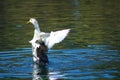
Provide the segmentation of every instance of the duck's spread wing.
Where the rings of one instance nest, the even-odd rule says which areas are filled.
[[[66,29],[64,30],[57,31],[55,32],[51,32],[49,37],[47,37],[45,43],[46,45],[49,49],[53,47],[54,45],[55,44],[61,42],[63,39],[64,41],[64,39],[68,34],[70,30],[71,29]]]

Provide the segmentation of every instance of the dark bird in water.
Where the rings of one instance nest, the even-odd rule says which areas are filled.
[[[30,41],[28,42],[30,42],[32,46],[33,56],[33,60],[34,62],[44,64],[44,65],[49,63],[48,56],[47,58],[47,53],[48,49],[52,48],[56,43],[60,43],[63,39],[64,41],[64,39],[68,34],[70,30],[71,29],[66,29],[53,32],[52,30],[50,33],[41,32],[39,26],[38,21],[34,18],[30,18],[30,21],[29,19],[28,23],[32,23],[34,26],[35,30],[34,31],[34,35],[32,40]]]

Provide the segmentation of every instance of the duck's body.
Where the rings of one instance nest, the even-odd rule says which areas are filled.
[[[41,42],[39,48],[38,46],[36,50],[37,52],[37,56],[39,59],[39,63],[44,64],[50,63],[49,62],[47,55],[48,48],[47,47],[44,43],[45,42]]]
[[[44,64],[48,64],[49,62],[47,55],[48,48],[47,47],[43,41],[42,40],[43,36],[44,38],[45,33],[43,32],[39,32],[39,31],[35,29],[34,31],[34,35],[32,40],[28,42],[30,42],[32,46],[33,57],[33,61],[36,63]]]
[[[66,37],[70,30],[71,29],[67,29],[53,32],[49,33],[41,32],[39,26],[39,25],[36,19],[32,18],[28,21],[33,24],[35,28],[34,33],[33,39],[30,41],[28,41],[32,44],[33,58],[34,62],[45,64],[46,64],[50,61],[48,61],[47,53],[48,49],[52,48],[54,45],[55,44],[60,42]]]

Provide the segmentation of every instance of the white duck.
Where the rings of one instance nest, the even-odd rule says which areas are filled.
[[[30,21],[29,19],[28,23],[32,23],[34,26],[35,30],[34,31],[34,35],[32,40],[30,41],[29,41],[32,45],[33,54],[33,58],[34,62],[42,62],[44,64],[48,63],[48,59],[46,54],[47,50],[52,48],[56,43],[60,43],[63,39],[64,41],[64,39],[68,34],[70,30],[71,29],[66,29],[53,32],[52,30],[51,33],[49,33],[41,32],[40,28],[39,27],[38,21],[34,18],[30,18]]]

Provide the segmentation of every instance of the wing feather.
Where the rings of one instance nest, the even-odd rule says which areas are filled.
[[[61,41],[65,39],[65,38],[68,34],[70,30],[71,29],[64,29],[66,30],[54,31],[56,32],[51,32],[49,37],[45,39],[47,40],[45,42],[46,44],[49,49],[53,47],[56,43],[60,43]]]

